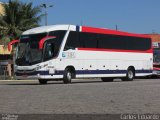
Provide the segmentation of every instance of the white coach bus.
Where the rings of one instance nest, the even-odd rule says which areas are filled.
[[[17,79],[39,79],[39,84],[46,84],[50,80],[62,80],[66,83],[71,83],[71,80],[77,78],[86,78],[97,77],[101,78],[103,82],[111,81],[115,78],[121,78],[125,81],[131,81],[137,76],[146,76],[152,74],[153,64],[153,52],[151,43],[151,39],[147,35],[143,35],[124,32],[106,29],[100,28],[96,28],[83,26],[67,25],[54,25],[48,26],[40,27],[28,30],[23,33],[20,38],[18,42],[15,64],[15,72]]]

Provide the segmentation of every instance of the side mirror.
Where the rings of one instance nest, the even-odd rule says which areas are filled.
[[[44,45],[45,41],[56,38],[55,36],[49,36],[42,38],[39,42],[39,49],[42,49]]]
[[[13,44],[19,43],[19,40],[12,40],[12,41],[8,43],[8,51],[11,51],[11,48]]]

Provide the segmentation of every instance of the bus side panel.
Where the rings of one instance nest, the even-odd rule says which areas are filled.
[[[132,53],[122,52],[94,51],[76,50],[72,50],[70,51],[66,51],[66,54],[74,54],[74,58],[65,57],[65,59],[63,56],[61,63],[61,70],[63,70],[68,66],[73,66],[75,69],[77,74],[75,75],[78,77],[121,77],[119,76],[123,77],[126,76],[126,72],[129,66],[133,66],[135,68],[137,77],[138,76],[142,76],[150,73],[147,72],[152,69],[152,64],[150,59],[152,58],[152,54],[150,53]],[[147,71],[146,73],[144,72]]]

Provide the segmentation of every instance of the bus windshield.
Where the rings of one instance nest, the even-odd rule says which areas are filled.
[[[39,41],[43,38],[47,36],[47,33],[39,33],[41,34],[22,35],[20,38],[20,42],[17,49],[17,53],[15,54],[17,54],[16,63],[18,65],[30,65],[35,64],[41,62],[42,58],[42,50],[39,49]]]
[[[37,34],[23,35],[20,37],[20,41],[17,50],[16,56],[16,61],[15,61],[17,65],[22,66],[27,66],[39,63],[43,61],[46,61],[55,57],[58,55],[61,44],[64,36],[66,32],[67,31],[60,30],[58,31],[52,31],[48,33],[41,33]],[[55,36],[55,38],[45,41],[43,49],[39,49],[39,44],[40,40],[41,40],[47,36]]]

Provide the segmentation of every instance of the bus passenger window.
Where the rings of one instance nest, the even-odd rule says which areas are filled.
[[[79,47],[79,33],[74,31],[71,31],[69,34],[66,44],[64,50],[66,50],[73,49],[73,50],[78,47]]]

